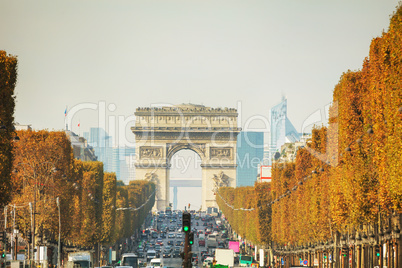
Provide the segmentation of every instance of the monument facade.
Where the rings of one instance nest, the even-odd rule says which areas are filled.
[[[238,110],[231,108],[212,108],[201,105],[184,104],[174,106],[155,108],[141,107],[136,109],[135,115],[136,119],[135,126],[130,129],[135,134],[136,146],[136,178],[148,180],[155,182],[157,186],[155,209],[164,210],[169,204],[169,173],[172,156],[177,152],[184,149],[192,150],[200,156],[202,172],[202,207],[203,211],[208,207],[217,207],[215,199],[215,193],[218,188],[223,186],[236,187],[236,146],[237,136],[241,129],[237,127]]]

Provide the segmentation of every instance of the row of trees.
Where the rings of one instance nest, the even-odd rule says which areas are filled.
[[[262,184],[257,184],[253,187],[240,187],[236,188],[224,187],[219,188],[219,191],[216,196],[217,203],[222,212],[230,223],[233,230],[242,237],[256,244],[268,244],[271,240],[270,223],[271,225],[271,206],[268,205],[271,200],[269,183],[260,183]]]
[[[274,242],[280,245],[305,245],[334,239],[334,233],[345,233],[349,230],[367,235],[369,230],[376,229],[375,234],[381,233],[381,219],[402,211],[402,124],[402,5],[391,17],[389,29],[381,37],[373,39],[368,57],[364,60],[362,70],[345,72],[335,88],[328,127],[320,127],[313,130],[312,138],[307,147],[299,150],[294,163],[274,164],[272,172],[272,190],[267,199],[272,198],[272,226],[259,224],[258,212],[256,197],[258,193],[257,188],[220,189],[220,195],[235,208],[256,208],[251,212],[231,209],[217,196],[218,203],[223,212],[227,215],[232,226],[239,234],[257,242],[262,242],[257,233],[269,228]],[[398,228],[398,224],[394,224],[394,228]]]
[[[133,181],[127,186],[117,186],[115,173],[103,172],[103,162],[84,162],[73,158],[72,149],[69,139],[64,132],[50,131],[18,131],[17,134],[20,140],[14,143],[14,159],[12,177],[12,185],[13,193],[11,201],[8,206],[8,211],[14,210],[17,216],[16,220],[23,234],[30,230],[32,221],[31,214],[35,214],[36,234],[44,233],[51,238],[57,237],[58,231],[58,208],[55,200],[58,196],[61,210],[61,227],[62,238],[66,244],[79,247],[90,247],[96,243],[111,244],[122,238],[131,236],[135,229],[139,228],[145,217],[154,204],[154,198],[155,184],[142,181]],[[146,206],[137,211],[119,210],[117,208],[138,207],[146,202]]]

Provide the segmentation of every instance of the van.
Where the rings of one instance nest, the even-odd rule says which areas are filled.
[[[124,253],[126,254],[122,254],[121,261],[121,266],[130,266],[134,268],[137,268],[138,266],[138,256],[136,254],[132,253]]]
[[[148,250],[146,255],[147,261],[148,262],[153,259],[156,258],[156,251],[154,250]]]
[[[150,263],[150,266],[155,267],[162,267],[162,259],[158,258],[154,258],[156,259],[152,259]]]

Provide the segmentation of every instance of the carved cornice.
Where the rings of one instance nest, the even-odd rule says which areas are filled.
[[[142,116],[171,115],[175,116],[180,115],[195,115],[200,116],[204,115],[209,116],[214,115],[237,116],[238,114],[236,109],[232,108],[215,108],[207,107],[200,105],[176,105],[178,106],[166,107],[138,107],[134,114],[137,116]]]
[[[237,168],[237,164],[201,164],[201,168],[212,169],[233,169]]]
[[[166,133],[176,132],[180,133],[185,132],[183,133],[190,132],[203,132],[207,133],[224,132],[230,132],[237,133],[241,131],[241,128],[235,127],[150,127],[132,126],[131,129],[133,133],[143,133],[168,132]]]
[[[178,143],[182,141],[185,141],[189,143],[197,143],[200,139],[204,142],[216,140],[232,140],[237,141],[237,136],[240,132],[219,132],[221,131],[213,132],[166,132],[168,131],[162,132],[152,132],[138,131],[140,132],[133,131],[135,134],[137,140],[147,139],[148,140],[172,140]]]
[[[135,168],[139,169],[143,169],[158,168],[168,168],[171,166],[165,163],[136,163],[135,166]]]

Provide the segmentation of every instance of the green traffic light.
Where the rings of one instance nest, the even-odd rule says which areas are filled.
[[[5,258],[6,256],[6,254],[4,252],[2,255],[2,258]]]
[[[192,245],[193,243],[193,241],[189,241],[189,244]]]
[[[184,226],[184,228],[183,228],[185,232],[189,231],[189,227],[188,226]]]
[[[377,257],[380,257],[380,253],[376,253]]]

